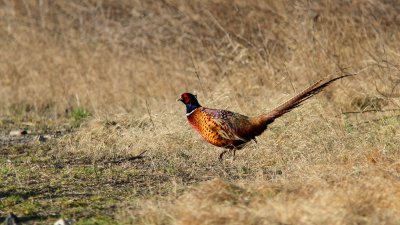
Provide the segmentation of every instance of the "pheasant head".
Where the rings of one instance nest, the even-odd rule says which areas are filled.
[[[186,105],[186,114],[189,115],[196,109],[202,106],[198,103],[197,96],[190,93],[183,93],[182,95],[181,93],[181,98],[177,99],[177,101],[180,101]]]

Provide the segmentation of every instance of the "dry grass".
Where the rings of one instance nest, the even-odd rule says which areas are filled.
[[[174,200],[172,209],[170,201],[146,204],[139,207],[143,210],[131,209],[142,224],[277,224],[396,224],[399,219],[399,202],[393,196],[399,196],[399,187],[393,177],[379,177],[378,175],[385,176],[381,173],[372,172],[356,177],[350,175],[344,179],[332,183],[328,180],[296,181],[285,181],[269,183],[264,182],[242,183],[238,185],[230,185],[218,179],[206,182],[196,188]],[[122,214],[124,220],[132,215]],[[371,183],[370,175],[374,177]]]
[[[0,33],[4,41],[0,42],[0,112],[6,117],[21,122],[42,120],[58,124],[77,118],[76,109],[86,109],[93,116],[73,132],[44,146],[24,149],[4,146],[4,157],[31,162],[39,172],[33,175],[25,163],[12,162],[1,168],[0,173],[17,173],[19,191],[41,192],[42,184],[27,185],[33,176],[49,189],[53,186],[63,199],[49,203],[48,194],[23,198],[41,205],[40,210],[31,210],[23,214],[62,215],[80,220],[95,218],[104,223],[111,221],[94,215],[103,214],[121,223],[154,224],[398,224],[400,220],[400,160],[400,119],[398,111],[400,103],[400,32],[400,10],[395,1],[219,1],[85,1],[16,1],[0,2]],[[238,154],[235,161],[217,162],[218,149],[204,142],[186,123],[183,106],[174,101],[180,93],[188,91],[197,93],[201,104],[211,107],[225,108],[253,116],[265,112],[318,79],[340,75],[345,72],[358,72],[357,76],[338,81],[315,98],[271,125],[268,131]],[[80,197],[63,195],[70,192],[97,196],[76,204]],[[2,203],[3,209],[24,212],[18,204]],[[78,207],[93,202],[103,206],[87,212]],[[146,156],[140,160],[133,157],[144,151]],[[7,179],[7,184],[12,184],[16,178],[12,176]],[[2,193],[13,193],[4,187]]]

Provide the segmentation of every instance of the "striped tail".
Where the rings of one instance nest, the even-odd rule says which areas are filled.
[[[323,83],[322,84],[322,80],[319,81],[314,84],[295,96],[289,100],[285,102],[268,113],[262,116],[263,125],[265,125],[265,129],[268,124],[272,123],[275,119],[281,116],[299,106],[306,100],[317,94],[321,91],[326,87],[335,81],[349,76],[356,75],[354,74],[345,74],[347,75],[340,76],[330,80]]]

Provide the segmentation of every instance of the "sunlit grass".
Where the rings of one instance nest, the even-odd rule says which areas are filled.
[[[30,221],[52,223],[60,217],[74,219],[80,224],[396,224],[400,219],[399,173],[400,169],[399,68],[399,24],[396,20],[399,11],[394,2],[368,1],[311,2],[307,1],[138,1],[84,1],[23,1],[5,2],[0,5],[0,50],[0,177],[0,218],[11,212]],[[345,73],[359,73],[355,76],[338,81],[297,109],[277,120],[257,140],[238,152],[234,162],[229,157],[222,163],[217,159],[221,150],[207,143],[187,124],[184,106],[174,100],[183,92],[194,92],[202,105],[214,108],[224,108],[248,115],[265,113],[301,90],[320,79],[331,78]],[[23,137],[9,137],[9,130],[25,128],[31,132]],[[47,142],[39,142],[36,137],[41,134],[50,134]]]

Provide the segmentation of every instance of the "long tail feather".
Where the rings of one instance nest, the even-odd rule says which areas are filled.
[[[306,89],[287,101],[282,104],[263,116],[263,118],[265,126],[271,123],[277,118],[281,116],[299,106],[306,100],[313,96],[317,94],[321,91],[326,87],[335,81],[349,76],[356,75],[354,74],[345,74],[347,75],[340,76],[330,80],[322,83],[322,80],[321,80],[317,82],[313,85]]]

